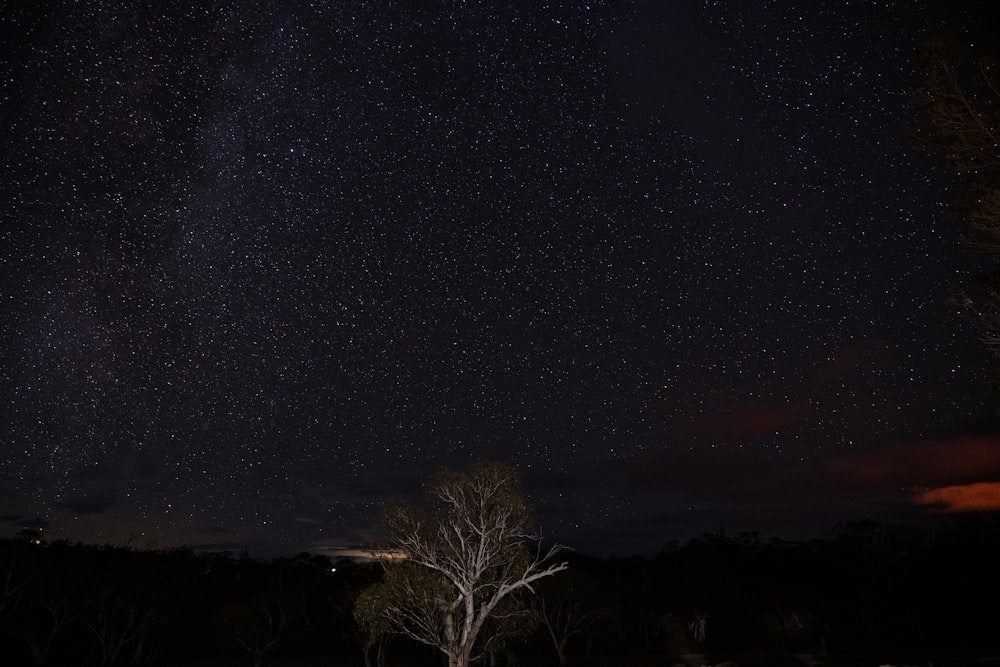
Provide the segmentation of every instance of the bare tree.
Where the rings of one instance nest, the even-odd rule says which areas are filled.
[[[537,533],[532,530],[531,515],[515,472],[502,464],[488,463],[475,466],[466,472],[442,471],[426,487],[430,508],[420,509],[403,504],[387,505],[383,513],[385,543],[379,551],[385,566],[384,580],[361,593],[354,610],[360,624],[374,628],[384,621],[397,631],[443,652],[450,667],[467,667],[477,651],[488,650],[491,640],[504,634],[504,628],[524,626],[520,617],[529,611],[524,604],[515,604],[514,592],[531,591],[533,582],[566,569],[566,564],[552,561],[564,548],[558,545],[543,551]],[[491,616],[493,635],[484,642],[476,642]]]
[[[293,614],[289,609],[293,606],[283,594],[265,593],[248,600],[232,602],[224,607],[220,613],[221,619],[228,632],[229,638],[249,656],[254,667],[259,667],[263,664],[265,655],[273,650],[285,637]]]
[[[576,636],[589,635],[596,624],[610,615],[609,607],[604,598],[603,592],[594,577],[585,571],[575,570],[541,583],[539,594],[533,598],[533,604],[542,623],[552,641],[560,665],[564,667],[567,663],[566,649],[570,640]]]
[[[148,604],[137,597],[131,599],[117,595],[108,587],[104,587],[79,610],[79,617],[91,632],[96,640],[99,651],[99,661],[102,666],[116,663],[128,647],[131,657],[131,662],[136,663],[146,660],[148,649],[147,641],[151,630],[165,620]]]
[[[711,612],[696,610],[691,612],[687,621],[687,628],[695,642],[699,645],[703,645],[707,637],[707,632],[708,622],[712,615]]]
[[[3,555],[3,559],[0,563],[0,623],[13,614],[24,598],[35,584],[41,568],[35,564],[37,560],[25,545],[20,543],[13,543],[9,552]]]
[[[939,27],[925,32],[918,45],[918,54],[925,74],[915,93],[915,100],[927,109],[931,127],[917,130],[914,135],[919,146],[944,155],[958,172],[972,174],[1000,168],[1000,70],[996,61],[988,55],[972,60],[958,45],[958,39],[946,29]]]
[[[69,622],[71,609],[68,592],[62,582],[49,583],[35,593],[33,609],[23,630],[23,636],[36,664],[41,664],[47,661],[58,636]]]
[[[986,260],[973,288],[955,298],[957,305],[978,325],[986,348],[995,356],[1000,356],[1000,216],[1000,63],[989,52],[975,58],[960,46],[958,38],[945,28],[940,27],[927,31],[917,46],[923,77],[914,94],[915,102],[926,110],[928,122],[911,133],[915,146],[946,157],[953,169],[968,182],[957,198],[955,210],[965,229],[963,240],[968,247],[980,253]]]

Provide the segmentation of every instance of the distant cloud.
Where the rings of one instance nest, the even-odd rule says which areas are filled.
[[[57,502],[57,506],[65,508],[77,513],[86,514],[95,514],[103,512],[115,502],[114,498],[102,495],[91,495],[67,499]]]
[[[147,455],[128,448],[123,448],[114,452],[105,459],[76,471],[75,476],[86,479],[97,479],[101,480],[112,479],[153,479],[165,475],[168,471],[159,461]]]
[[[809,412],[808,406],[804,401],[795,404],[778,406],[756,405],[743,405],[702,415],[693,420],[693,429],[699,434],[711,437],[729,439],[739,439],[774,434],[799,425],[805,420]]]
[[[40,517],[28,517],[21,515],[5,514],[0,516],[0,521],[12,524],[22,528],[31,529],[44,529],[49,527],[49,521]]]
[[[665,447],[660,450],[649,450],[635,457],[607,467],[607,474],[616,474],[620,469],[626,484],[641,484],[645,486],[677,492],[691,491],[701,494],[708,491],[726,497],[738,496],[740,488],[748,484],[756,485],[758,480],[776,473],[779,467],[776,461],[762,457],[752,449],[730,444],[724,446],[702,445],[690,448],[682,447]]]
[[[307,552],[325,556],[333,560],[340,558],[349,558],[359,561],[366,562],[384,558],[391,559],[405,558],[405,553],[397,551],[378,551],[366,546],[331,542],[321,542],[309,545],[306,549]]]
[[[845,341],[835,345],[819,348],[816,352],[817,356],[811,365],[815,368],[809,378],[812,385],[819,387],[831,382],[839,380],[855,375],[862,369],[870,368],[880,356],[884,355],[886,346],[884,342],[876,339],[862,339],[858,340]]]
[[[187,547],[195,551],[204,552],[230,552],[237,553],[249,548],[247,543],[231,541],[229,542],[219,542],[195,544],[187,545]]]
[[[958,486],[1000,479],[1000,438],[988,436],[964,437],[946,441],[926,441],[888,448],[838,460],[830,466],[831,473],[843,483],[863,488],[884,488],[892,486],[905,488]]]
[[[359,503],[369,503],[372,499],[381,500],[393,498],[414,496],[420,492],[421,482],[426,479],[430,471],[424,471],[403,467],[382,467],[375,470],[368,470],[364,476],[350,476],[336,483],[320,486],[304,487],[298,491],[300,496],[326,506]]]
[[[913,502],[919,505],[927,505],[944,512],[995,511],[1000,509],[1000,483],[994,482],[977,483],[933,489],[915,494]]]

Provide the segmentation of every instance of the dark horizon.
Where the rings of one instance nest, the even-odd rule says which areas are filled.
[[[1000,534],[1000,511],[944,512],[900,512],[894,517],[887,515],[879,519],[861,516],[844,517],[825,526],[813,521],[798,525],[764,526],[716,524],[709,526],[691,524],[687,530],[676,530],[655,536],[643,530],[643,540],[638,540],[626,528],[621,531],[629,537],[618,542],[604,539],[610,532],[603,530],[596,531],[595,536],[566,541],[546,531],[540,523],[542,543],[547,545],[558,544],[568,549],[573,558],[604,560],[635,559],[649,560],[666,551],[708,539],[733,540],[740,543],[750,540],[763,546],[771,544],[800,545],[816,542],[834,542],[843,536],[868,529],[878,532],[918,535],[931,539],[957,531],[972,529]],[[331,539],[313,542],[277,544],[265,541],[213,541],[160,544],[141,534],[132,534],[124,541],[102,541],[68,537],[38,526],[26,526],[0,538],[13,541],[36,535],[46,543],[60,542],[95,547],[121,547],[141,551],[169,552],[178,549],[202,553],[229,553],[263,561],[293,557],[304,553],[328,557],[332,561],[342,558],[363,562],[370,561],[374,542],[370,540]]]

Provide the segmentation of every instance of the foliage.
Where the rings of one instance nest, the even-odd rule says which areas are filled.
[[[439,573],[410,562],[402,562],[386,570],[383,580],[362,591],[355,604],[355,617],[360,625],[373,637],[402,630],[407,634],[417,633],[420,627],[433,617],[436,608],[446,603],[450,590],[444,577]],[[395,620],[386,613],[400,600],[405,600],[406,604],[401,606],[398,617],[405,625],[404,629],[397,627]],[[426,630],[431,633],[435,628],[431,627]]]

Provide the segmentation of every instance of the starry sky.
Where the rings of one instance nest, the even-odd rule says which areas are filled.
[[[157,548],[185,545],[264,554],[349,553],[363,544],[381,500],[413,494],[437,468],[500,459],[518,468],[545,535],[591,555],[651,554],[666,542],[721,529],[796,538],[827,535],[839,520],[897,521],[989,503],[1000,479],[1000,438],[986,381],[990,361],[952,300],[975,264],[946,213],[958,182],[941,159],[913,152],[904,134],[922,119],[909,95],[916,82],[915,39],[936,19],[967,20],[959,3],[931,0],[458,1],[81,2],[13,0],[0,13],[0,233],[2,368],[0,399],[0,533],[40,528],[46,537]]]

